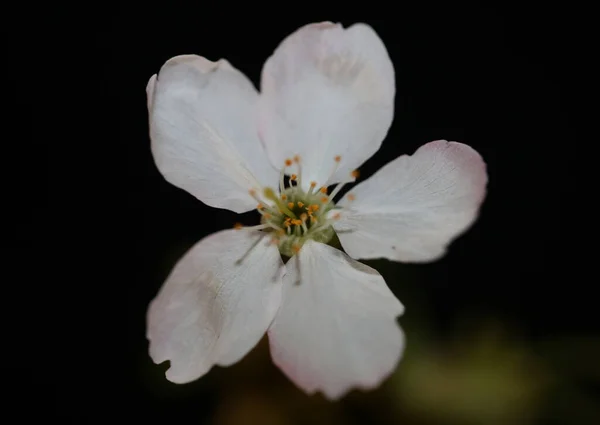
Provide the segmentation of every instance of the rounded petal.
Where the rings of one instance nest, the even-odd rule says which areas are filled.
[[[174,383],[185,383],[195,380],[207,373],[213,365],[228,366],[238,361],[255,346],[264,334],[278,309],[281,297],[281,281],[283,266],[277,248],[269,243],[262,233],[242,230],[225,230],[206,237],[189,250],[176,265],[155,299],[151,302],[147,316],[147,337],[150,341],[150,356],[156,364],[170,359],[170,366],[165,376]]]
[[[394,68],[384,45],[372,28],[364,24],[355,24],[346,29],[339,24],[327,22],[304,26],[286,38],[267,61],[262,71],[259,116],[259,130],[273,164],[280,168],[286,159],[298,154],[302,159],[302,184],[307,188],[311,181],[315,181],[321,186],[343,181],[354,181],[350,174],[378,150],[391,124],[393,117],[395,89]],[[342,158],[334,174],[335,158],[338,154]],[[295,169],[288,170],[297,173]]]
[[[404,308],[391,292],[377,271],[354,260],[335,248],[310,240],[302,248],[300,252],[287,263],[287,273],[284,279],[281,307],[268,332],[273,361],[294,383],[308,393],[322,391],[330,400],[339,398],[352,388],[371,389],[377,387],[396,367],[404,348],[404,336],[395,318],[403,313]]]
[[[149,113],[150,114],[151,114],[153,103],[154,92],[155,88],[157,75],[155,73],[149,80],[147,84],[146,90],[147,98],[147,105]]]
[[[187,191],[208,205],[241,213],[255,208],[256,201],[248,194],[250,189],[260,190],[260,186],[277,186],[278,172],[271,165],[259,139],[256,124],[256,106],[258,94],[251,82],[241,73],[224,60],[213,62],[198,56],[189,55],[175,57],[166,62],[155,80],[151,79],[148,85],[152,151],[158,169],[169,182]]]
[[[351,190],[337,205],[345,207],[341,214],[341,219],[333,225],[344,249],[353,258],[371,259],[384,257],[391,260],[409,262],[423,262],[436,260],[445,254],[447,246],[476,220],[480,206],[485,196],[487,181],[486,165],[480,155],[466,144],[441,140],[422,145],[412,156],[403,155],[387,164],[371,177]]]

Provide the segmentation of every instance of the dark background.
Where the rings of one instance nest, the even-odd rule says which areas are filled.
[[[49,312],[35,326],[44,329],[26,369],[30,372],[24,390],[28,399],[51,401],[43,417],[58,417],[60,423],[113,423],[126,420],[139,423],[262,424],[591,424],[600,422],[598,391],[600,386],[598,321],[583,258],[577,237],[584,228],[573,189],[580,156],[572,109],[577,64],[572,31],[578,20],[558,9],[464,5],[381,6],[369,3],[327,9],[306,4],[259,5],[247,13],[233,6],[196,3],[187,6],[145,5],[71,12],[77,29],[66,31],[67,12],[46,32],[36,32],[42,44],[46,35],[59,35],[46,64],[75,99],[72,103],[58,93],[46,94],[39,64],[18,71],[10,67],[14,77],[37,76],[16,104],[25,111],[59,116],[52,131],[23,119],[22,131],[32,135],[41,129],[49,160],[42,186],[49,188],[42,208],[27,194],[19,194],[32,230],[25,234],[44,260],[31,271],[49,266],[39,299]],[[429,140],[444,139],[467,143],[481,153],[489,168],[488,194],[477,224],[453,244],[447,256],[437,263],[415,266],[379,261],[367,262],[379,270],[407,310],[401,321],[408,338],[407,353],[396,373],[378,390],[368,393],[354,392],[338,403],[327,403],[320,395],[309,397],[297,390],[271,363],[264,340],[246,359],[228,369],[216,368],[197,382],[179,387],[163,378],[166,365],[154,365],[148,356],[145,335],[145,310],[177,259],[197,240],[241,220],[232,212],[210,208],[164,180],[153,163],[149,147],[145,86],[166,60],[179,54],[198,54],[215,61],[223,56],[258,85],[261,65],[283,38],[306,23],[324,21],[369,23],[384,41],[396,70],[396,110],[393,125],[381,149],[361,169],[363,179],[400,154],[410,154]],[[8,39],[16,58],[33,60],[14,32]],[[30,100],[42,98],[41,107]]]

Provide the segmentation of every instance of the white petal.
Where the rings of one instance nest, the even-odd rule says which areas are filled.
[[[238,361],[255,346],[264,334],[276,313],[281,297],[281,279],[284,268],[277,248],[269,243],[262,233],[239,230],[226,230],[208,236],[192,247],[177,264],[155,299],[151,302],[147,316],[147,336],[150,341],[150,355],[156,364],[170,359],[170,367],[166,374],[169,380],[176,383],[185,383],[195,380],[208,372],[213,365],[228,366]]]
[[[384,45],[372,28],[364,24],[356,24],[345,29],[341,25],[326,22],[304,26],[286,38],[267,61],[262,71],[259,130],[268,153],[275,166],[282,166],[286,158],[299,154],[302,159],[303,186],[308,187],[310,181],[316,181],[320,186],[341,181],[354,181],[350,174],[378,150],[392,122],[395,90],[394,69]],[[332,175],[337,154],[342,157],[336,173]]]
[[[202,57],[190,55],[172,58],[162,67],[154,84],[153,106],[150,111],[152,150],[157,167],[169,182],[187,191],[210,206],[229,209],[239,213],[253,209],[257,202],[247,193],[251,188],[260,191],[259,185],[277,186],[278,172],[271,165],[257,134],[256,121],[256,106],[258,95],[251,82],[241,73],[224,60],[212,62]]]
[[[302,248],[299,254],[288,262],[280,309],[268,332],[273,361],[294,383],[308,393],[322,391],[329,399],[337,399],[353,388],[370,389],[378,386],[396,367],[404,348],[404,336],[395,319],[403,313],[404,308],[391,292],[377,271],[353,260],[341,251],[317,242],[309,241]]]
[[[448,245],[474,222],[486,193],[487,177],[485,162],[477,152],[465,144],[440,140],[423,145],[411,156],[403,155],[387,164],[369,179],[357,185],[337,205],[349,208],[341,213],[341,219],[334,225],[344,249],[352,258],[385,258],[398,261],[413,262],[433,261],[443,256]],[[354,201],[349,200],[350,193],[356,197]]]
[[[155,73],[149,80],[146,87],[147,101],[147,106],[150,114],[152,110],[154,93],[156,82],[157,75]]]

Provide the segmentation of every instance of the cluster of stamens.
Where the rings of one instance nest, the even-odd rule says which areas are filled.
[[[249,227],[245,229],[261,230],[268,233],[273,244],[277,245],[281,254],[290,257],[299,252],[303,244],[309,239],[324,243],[328,243],[334,237],[333,222],[340,218],[340,214],[333,201],[334,196],[340,191],[345,183],[339,183],[330,194],[326,186],[317,187],[317,182],[311,182],[307,192],[302,187],[302,170],[300,157],[296,156],[292,159],[286,159],[285,165],[280,172],[279,192],[277,193],[271,188],[264,188],[260,194],[252,188],[248,193],[258,201],[257,210],[261,216],[261,225]],[[297,165],[297,174],[291,174],[286,185],[285,173],[293,164]],[[337,155],[334,159],[335,165],[332,174],[336,171],[341,158]],[[352,175],[357,178],[357,170]],[[238,223],[235,228],[243,228]]]

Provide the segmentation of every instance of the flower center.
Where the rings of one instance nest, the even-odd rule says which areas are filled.
[[[261,222],[273,229],[273,241],[277,244],[281,254],[290,257],[297,253],[303,244],[309,239],[324,243],[329,242],[335,233],[331,225],[332,221],[327,219],[327,213],[333,209],[334,204],[327,194],[326,188],[314,191],[316,185],[311,185],[311,189],[307,193],[298,185],[293,185],[294,179],[290,178],[290,187],[286,188],[278,195],[270,188],[265,189],[264,196],[274,203],[269,206],[261,204],[258,209],[262,216]]]
[[[317,187],[317,182],[311,182],[307,192],[302,188],[301,179],[302,168],[300,162],[298,155],[293,159],[287,159],[280,173],[279,192],[269,187],[263,189],[260,195],[253,189],[248,192],[258,201],[257,210],[261,215],[261,224],[247,229],[262,230],[270,234],[272,243],[277,245],[281,254],[290,257],[296,254],[307,240],[313,240],[323,243],[329,243],[335,234],[332,223],[339,218],[340,214],[335,212],[336,208],[333,199],[340,190],[344,184],[340,183],[330,194],[325,186]],[[298,175],[294,174],[290,175],[286,188],[285,177],[285,170],[295,162],[298,167]],[[336,156],[332,176],[336,169],[342,157]]]

